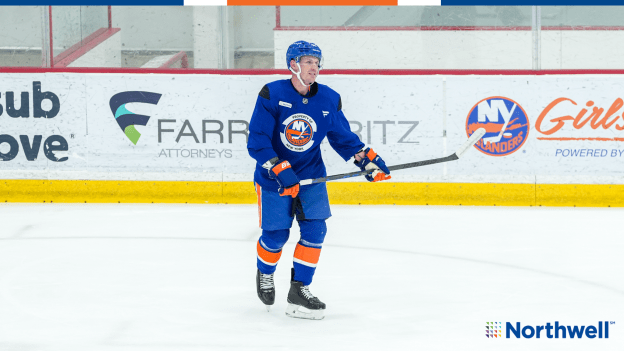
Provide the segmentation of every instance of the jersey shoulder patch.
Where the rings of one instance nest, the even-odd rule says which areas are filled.
[[[260,92],[259,91],[259,96],[268,100],[270,100],[270,91],[268,85],[264,85]]]

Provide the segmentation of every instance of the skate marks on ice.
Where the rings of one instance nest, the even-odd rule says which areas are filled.
[[[0,211],[11,219],[7,228],[16,231],[34,222],[32,212],[39,214],[38,224],[18,238],[0,240],[0,349],[13,351],[31,344],[42,350],[88,350],[137,349],[161,350],[200,349],[284,349],[301,342],[302,332],[307,338],[303,349],[371,349],[412,347],[416,344],[426,349],[456,349],[467,344],[487,350],[481,343],[483,320],[547,320],[572,318],[586,319],[622,311],[622,283],[612,277],[622,276],[621,240],[615,233],[619,211],[568,211],[562,210],[372,206],[334,206],[328,234],[312,289],[327,305],[324,321],[310,321],[285,317],[292,253],[298,237],[295,224],[276,273],[276,302],[268,314],[256,295],[254,282],[257,215],[256,206],[95,205],[60,206],[43,207],[0,206]],[[510,218],[529,216],[533,220],[495,235],[479,226],[469,229],[475,218],[490,218],[487,228],[504,228]],[[589,217],[601,222],[605,230],[597,233],[594,226],[591,243],[585,234],[590,227],[575,218]],[[566,233],[565,239],[536,228],[554,223],[564,223],[556,228]],[[384,224],[367,223],[367,232],[357,231],[362,218],[385,217]],[[439,222],[452,214],[457,221],[441,228]],[[549,349],[560,350],[565,345],[547,345]],[[521,345],[510,344],[509,349],[521,350]]]
[[[524,267],[517,265],[503,263],[483,260],[465,257],[453,256],[438,254],[434,254],[422,252],[393,249],[374,248],[360,247],[348,245],[331,245],[331,247],[375,251],[379,251],[386,252],[390,254],[394,253],[401,254],[415,255],[434,258],[453,260],[461,261],[486,265],[496,266],[502,268],[508,268],[516,270],[520,270],[547,276],[552,278],[563,279],[572,281],[609,291],[620,295],[624,295],[624,290],[620,289],[604,284],[593,281],[578,278],[570,275],[566,275],[528,267]]]

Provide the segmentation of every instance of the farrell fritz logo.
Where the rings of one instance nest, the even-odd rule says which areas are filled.
[[[162,95],[157,93],[138,91],[126,91],[114,95],[109,102],[111,110],[117,122],[122,130],[131,142],[136,145],[141,135],[136,129],[134,125],[140,125],[145,126],[149,120],[150,116],[137,114],[130,111],[126,108],[126,103],[144,103],[156,105]]]
[[[505,156],[513,153],[522,147],[528,136],[530,126],[527,114],[519,104],[509,98],[496,96],[484,99],[480,101],[472,108],[467,117],[466,124],[466,130],[468,137],[479,128],[483,128],[487,131],[483,138],[474,145],[478,150],[488,155],[495,156]]]
[[[316,123],[310,116],[303,114],[296,114],[289,117],[282,123],[284,126],[284,131],[280,133],[281,139],[285,146],[292,151],[301,152],[308,150],[314,143],[313,136],[317,129]]]
[[[489,338],[502,338],[501,329],[502,331],[502,323],[500,322],[486,322],[486,336]]]

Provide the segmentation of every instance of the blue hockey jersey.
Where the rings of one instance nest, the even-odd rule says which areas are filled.
[[[346,162],[365,146],[355,133],[351,132],[349,124],[343,113],[340,95],[326,85],[314,83],[304,97],[295,89],[289,79],[271,82],[264,86],[259,94],[249,126],[248,153],[257,161],[254,179],[263,189],[278,191],[278,185],[276,181],[269,178],[267,169],[262,168],[263,164],[274,157],[289,161],[300,180],[326,176],[326,169],[322,158],[320,146],[326,136],[332,147]]]

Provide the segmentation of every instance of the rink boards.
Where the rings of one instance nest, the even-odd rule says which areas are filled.
[[[318,81],[341,93],[343,109],[353,131],[392,165],[451,155],[478,126],[488,131],[481,142],[458,161],[392,172],[394,181],[371,185],[357,180],[328,183],[332,204],[401,204],[595,206],[624,206],[622,167],[624,132],[623,102],[619,92],[624,77],[619,75],[482,76],[424,75],[321,75]],[[285,75],[64,73],[0,73],[0,159],[0,199],[9,202],[107,202],[252,203],[256,201],[252,182],[254,163],[246,149],[249,122],[259,90],[268,82],[289,77]],[[321,146],[329,175],[358,170],[340,158],[326,141]]]

